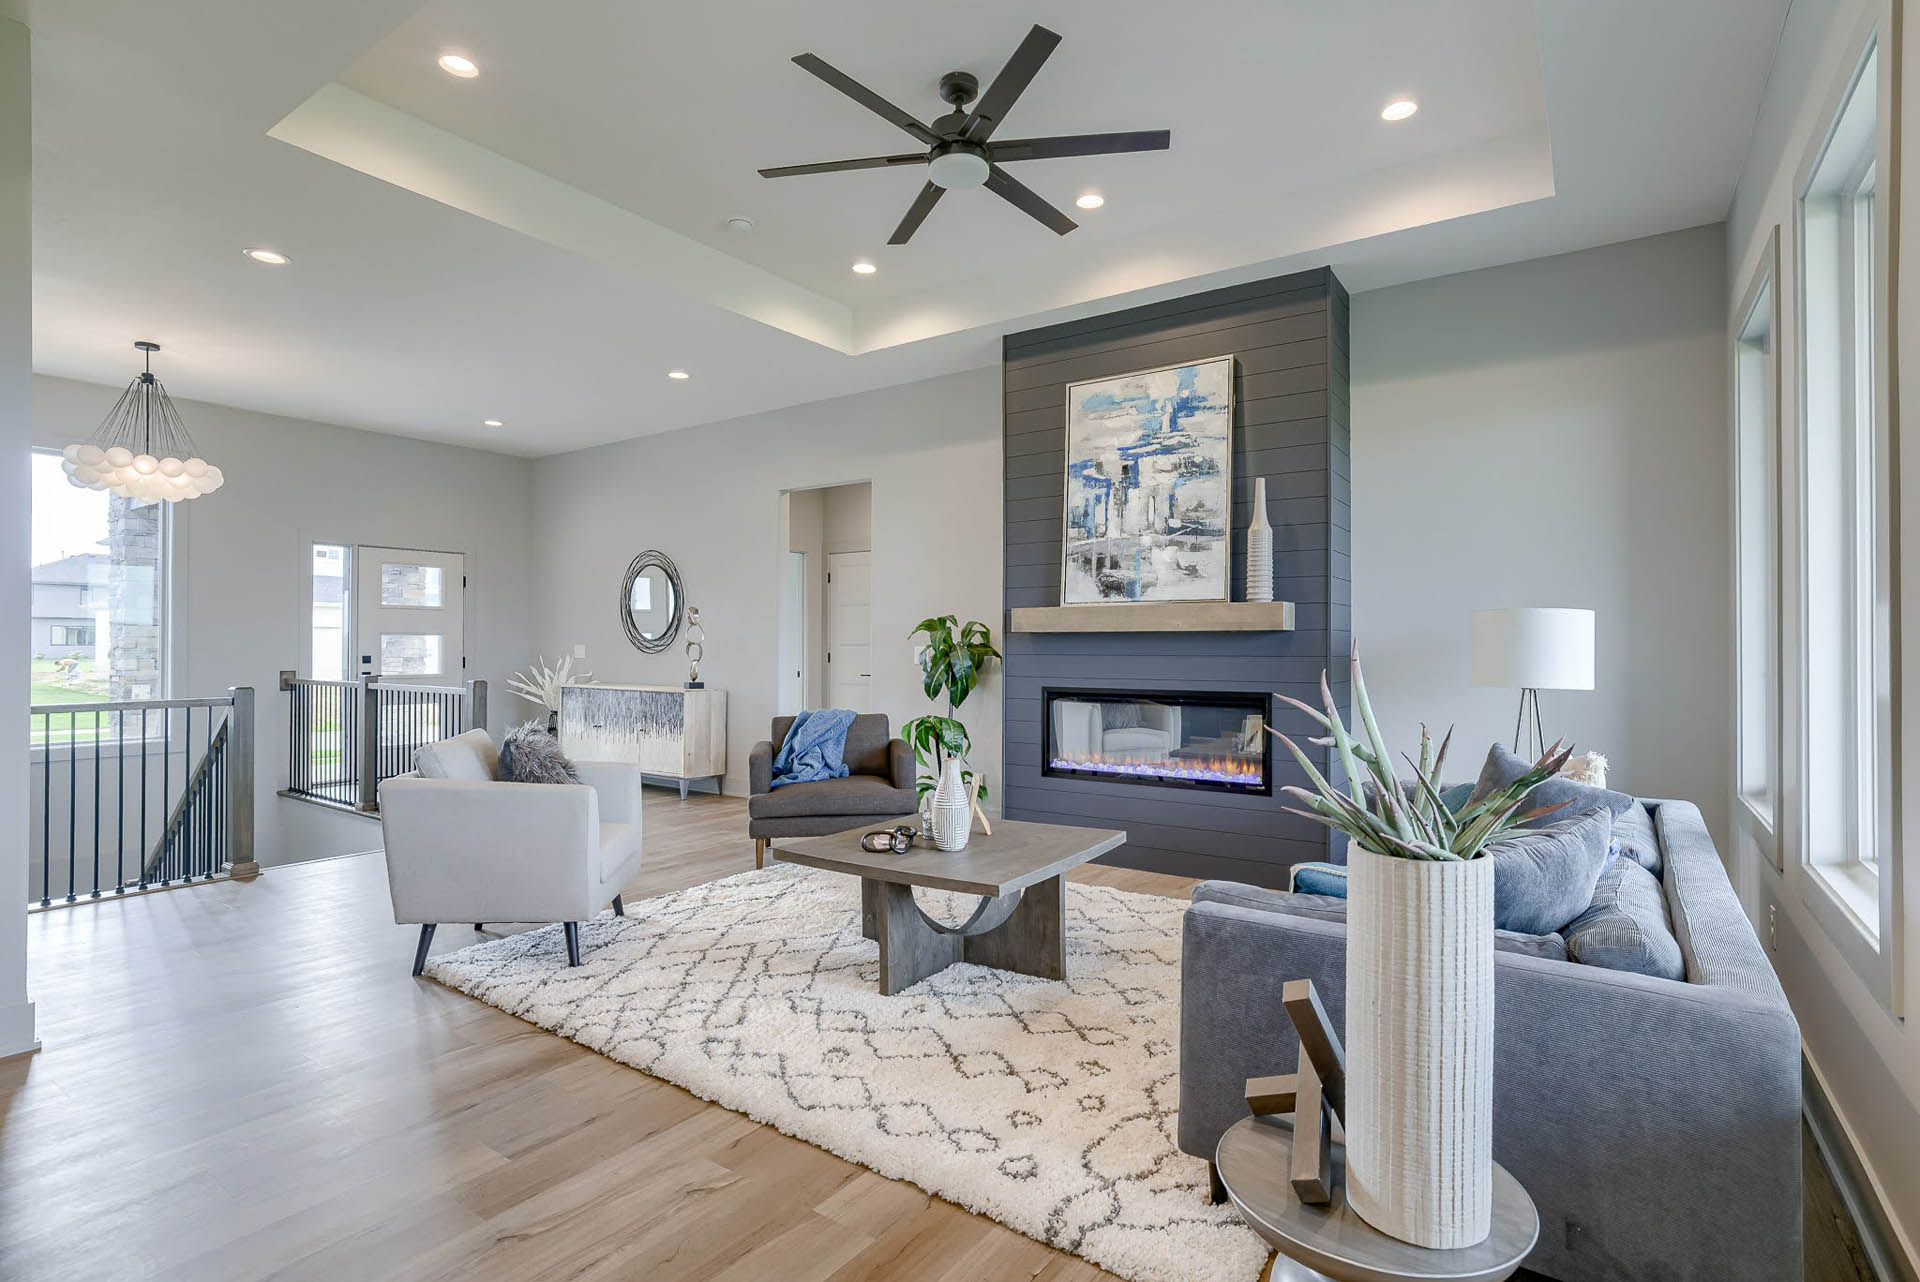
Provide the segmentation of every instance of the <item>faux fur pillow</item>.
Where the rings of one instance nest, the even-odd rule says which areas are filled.
[[[508,782],[563,784],[581,782],[573,765],[560,749],[557,739],[538,723],[530,721],[511,729],[502,740],[499,757],[499,779]]]

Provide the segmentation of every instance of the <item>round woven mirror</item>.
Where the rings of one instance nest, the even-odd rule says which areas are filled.
[[[630,642],[644,653],[660,653],[670,646],[681,625],[683,609],[683,593],[680,577],[672,561],[662,552],[650,549],[637,555],[628,568],[621,587],[619,607],[621,621]]]

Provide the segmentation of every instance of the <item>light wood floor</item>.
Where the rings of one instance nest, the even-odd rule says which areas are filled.
[[[416,930],[392,925],[377,855],[271,869],[252,884],[224,883],[35,915],[29,920],[31,977],[45,1050],[0,1066],[0,1280],[182,1279],[203,1282],[268,1279],[583,1279],[973,1282],[977,1279],[1097,1280],[1111,1276],[905,1184],[885,1179],[409,973]],[[682,888],[753,866],[741,801],[647,791],[645,872],[627,891],[630,898]],[[1809,1163],[1809,1279],[1854,1281],[1857,1252],[1816,1163]],[[1185,879],[1091,866],[1072,875],[1138,891],[1185,895]],[[465,946],[473,932],[446,925],[435,951]]]

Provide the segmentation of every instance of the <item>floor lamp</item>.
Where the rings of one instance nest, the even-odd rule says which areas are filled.
[[[1594,688],[1594,611],[1582,609],[1548,608],[1473,610],[1470,620],[1471,679],[1474,686],[1520,689],[1513,750],[1520,754],[1523,733],[1528,737],[1527,759],[1536,760],[1546,749],[1539,708],[1538,691],[1545,689],[1590,690]]]

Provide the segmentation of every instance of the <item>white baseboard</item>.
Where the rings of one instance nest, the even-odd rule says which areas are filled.
[[[0,1008],[0,1060],[31,1053],[40,1049],[40,1043],[35,1036],[35,1008],[31,1000]]]

